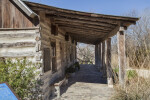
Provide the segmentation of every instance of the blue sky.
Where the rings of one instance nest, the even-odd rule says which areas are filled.
[[[114,15],[123,15],[133,10],[135,10],[139,13],[140,13],[145,9],[147,8],[150,9],[150,0],[31,0],[29,1],[36,2],[48,5],[57,7],[62,8],[74,10],[80,11],[91,12],[103,14]]]

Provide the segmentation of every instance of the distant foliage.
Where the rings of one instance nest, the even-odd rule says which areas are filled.
[[[80,64],[94,64],[95,60],[95,50],[94,45],[79,43],[78,42],[77,49],[77,58]]]
[[[2,61],[0,61],[0,82],[6,82],[14,89],[15,93],[19,95],[20,98],[24,100],[28,99],[32,100],[36,98],[37,100],[39,93],[39,89],[35,88],[38,87],[39,87],[40,81],[37,80],[36,77],[38,73],[37,71],[36,71],[39,66],[38,65],[26,60],[27,59],[23,59],[21,60],[17,59],[13,60],[9,59],[8,60]]]

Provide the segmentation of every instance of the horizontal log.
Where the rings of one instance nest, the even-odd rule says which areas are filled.
[[[32,27],[30,28],[0,28],[0,31],[13,31],[26,30],[39,30],[40,27]]]
[[[12,58],[21,57],[31,57],[35,56],[35,52],[18,52],[16,53],[12,52],[9,52],[5,53],[0,53],[0,57],[8,57]]]
[[[17,47],[33,47],[37,44],[34,42],[19,42],[15,43],[0,43],[0,48],[4,48]]]
[[[19,33],[17,34],[0,34],[0,38],[20,38],[31,37],[35,37],[36,35],[36,33],[31,33],[33,34],[29,33]]]

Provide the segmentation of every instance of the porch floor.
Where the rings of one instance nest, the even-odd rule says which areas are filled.
[[[65,86],[61,87],[61,96],[59,100],[109,100],[109,98],[113,95],[114,91],[113,89],[108,87],[106,83],[106,79],[102,78],[102,73],[98,71],[96,67],[93,65],[81,65],[81,67],[79,71],[75,73],[75,75],[70,78],[69,77],[69,81],[67,85],[68,86]]]

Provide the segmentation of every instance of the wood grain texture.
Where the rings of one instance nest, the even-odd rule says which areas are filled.
[[[107,72],[107,76],[108,86],[112,86],[113,84],[113,71],[111,67],[111,38],[108,38],[106,44],[107,44],[107,48],[106,51],[107,49],[106,54],[106,64]]]
[[[119,82],[122,87],[124,87],[125,81],[125,76],[126,62],[125,47],[125,36],[124,31],[120,31],[117,33],[118,47],[118,54],[119,62],[118,60],[119,64]]]
[[[30,27],[34,27],[38,25],[38,24],[35,24],[34,20],[36,20],[37,23],[38,23],[39,22],[37,18],[33,19],[29,18],[21,9],[10,0],[1,0],[0,7],[1,8],[0,11],[1,12],[0,17],[0,28],[21,28]]]
[[[37,44],[34,42],[19,42],[15,43],[0,43],[0,48],[4,48],[17,47],[33,47]]]

